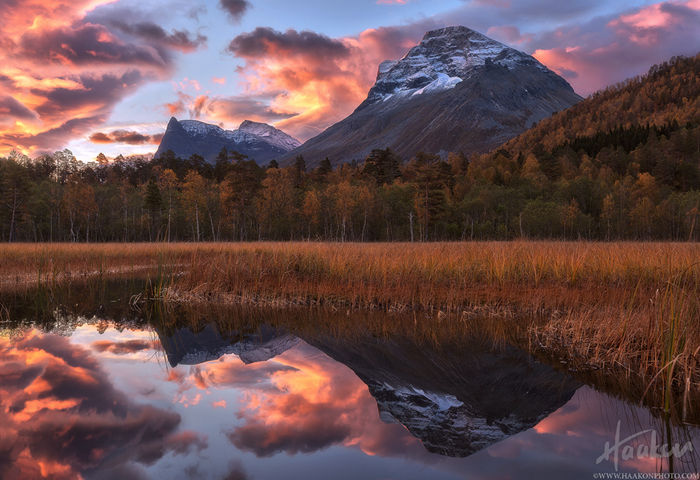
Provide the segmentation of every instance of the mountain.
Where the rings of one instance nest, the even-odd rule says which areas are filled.
[[[427,342],[419,343],[408,337],[394,336],[390,339],[381,339],[366,333],[351,341],[334,336],[303,336],[304,340],[330,357],[350,368],[368,387],[370,394],[375,398],[381,419],[386,422],[403,424],[430,452],[453,457],[465,457],[504,439],[533,427],[548,415],[568,402],[580,384],[568,376],[534,360],[522,351],[512,347],[495,348],[492,342],[475,340],[436,347]]]
[[[385,61],[379,66],[377,78],[366,99],[351,115],[310,140],[287,156],[286,161],[300,154],[305,157],[307,165],[314,166],[327,156],[334,164],[365,158],[372,149],[389,147],[406,160],[419,151],[434,153],[457,151],[466,153],[485,152],[518,135],[540,120],[569,107],[581,100],[568,83],[532,57],[500,43],[466,27],[457,26],[431,31],[399,61]]]
[[[188,158],[194,154],[200,155],[207,161],[213,164],[222,148],[226,148],[230,151],[234,150],[251,158],[261,165],[278,158],[299,146],[300,142],[287,134],[269,125],[246,120],[234,131],[225,130],[218,126],[194,120],[187,120],[179,121],[173,116],[170,120],[155,157],[159,157],[169,150],[173,151],[177,157]]]
[[[234,335],[224,336],[214,323],[210,323],[200,330],[196,332],[189,328],[181,328],[171,332],[158,331],[159,338],[169,363],[173,368],[179,364],[190,365],[195,365],[217,359],[227,354],[235,354],[246,364],[254,363],[268,360],[282,353],[300,342],[298,338],[273,328],[262,325],[258,331],[252,332],[238,332]]]
[[[432,453],[456,457],[468,456],[510,436],[533,427],[546,416],[566,403],[580,385],[570,377],[532,359],[524,352],[512,347],[495,348],[492,343],[474,339],[436,347],[427,343],[419,343],[410,337],[396,336],[391,339],[380,338],[368,333],[346,339],[342,336],[305,333],[298,337],[277,328],[262,324],[254,329],[223,334],[213,322],[196,331],[184,326],[167,332],[157,328],[159,339],[170,365],[194,365],[215,360],[226,354],[236,354],[246,364],[269,360],[296,346],[305,342],[329,357],[349,367],[365,384],[376,401],[379,415],[384,422],[401,424]]]

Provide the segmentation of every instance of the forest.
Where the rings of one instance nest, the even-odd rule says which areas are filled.
[[[81,163],[67,150],[30,158],[16,152],[0,160],[0,241],[60,241],[83,242],[305,240],[350,241],[425,241],[533,238],[609,240],[646,239],[694,241],[700,239],[700,127],[698,103],[700,59],[696,58],[677,58],[651,69],[648,74],[609,88],[544,121],[496,151],[468,157],[458,152],[440,156],[421,152],[412,158],[400,158],[388,148],[375,150],[366,158],[333,168],[329,158],[311,171],[302,156],[283,168],[274,161],[264,167],[236,152],[222,150],[213,166],[196,155],[184,160],[169,152],[151,161],[135,159]]]

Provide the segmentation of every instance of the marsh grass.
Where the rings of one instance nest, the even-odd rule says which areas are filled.
[[[325,243],[171,244],[13,244],[0,247],[0,290],[44,289],[36,301],[49,304],[54,289],[85,280],[99,288],[109,279],[145,276],[148,284],[139,299],[156,299],[174,303],[267,305],[280,308],[296,305],[320,307],[332,312],[368,311],[418,313],[415,322],[425,322],[426,336],[481,319],[490,320],[493,328],[506,329],[531,351],[558,358],[573,370],[618,379],[636,387],[640,397],[651,397],[666,410],[672,409],[671,395],[691,403],[700,389],[698,356],[700,345],[700,244],[663,243],[517,242],[351,244]]]

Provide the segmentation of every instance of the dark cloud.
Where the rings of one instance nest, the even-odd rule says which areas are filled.
[[[171,62],[169,51],[164,48],[155,48],[151,45],[125,43],[117,40],[107,28],[102,25],[84,24],[79,26],[37,31],[28,31],[21,38],[15,56],[40,61],[64,65],[68,64],[79,65],[119,64],[134,65],[142,65],[164,69],[170,66]]]
[[[220,5],[235,21],[239,21],[245,13],[251,6],[250,2],[246,0],[220,0]]]
[[[20,362],[8,361],[0,366],[0,383],[4,388],[11,389],[23,389],[35,380],[43,372],[43,368],[40,366],[33,366],[28,368],[26,365]]]
[[[4,116],[20,119],[32,119],[36,118],[36,114],[21,103],[15,99],[9,96],[0,96],[0,118]]]
[[[95,105],[110,105],[115,103],[124,96],[132,92],[148,78],[139,70],[131,70],[120,75],[110,74],[98,76],[83,74],[79,78],[82,88],[75,89],[67,88],[59,88],[45,89],[35,88],[30,91],[35,95],[44,98],[44,102],[35,109],[42,117],[59,118],[65,118],[65,111],[72,111],[79,114],[84,109],[93,109]]]
[[[122,32],[165,46],[184,52],[192,52],[201,46],[206,43],[207,37],[200,34],[193,36],[189,32],[182,30],[175,30],[171,33],[166,32],[163,28],[154,23],[150,22],[129,23],[117,20],[110,20],[108,24]]]
[[[137,352],[154,348],[153,342],[138,339],[119,342],[115,342],[107,340],[101,340],[92,343],[91,347],[95,350],[101,352],[109,352],[118,355],[138,353]],[[151,136],[142,135],[136,132],[130,132],[122,130],[118,130],[108,135],[101,133],[95,133],[89,139],[95,143],[121,143],[138,144],[147,143],[151,140]]]
[[[100,132],[99,132],[92,134],[89,138],[91,142],[96,143],[108,144],[113,143],[113,141],[110,135]],[[93,343],[93,348],[95,348],[94,344]]]
[[[147,135],[138,132],[126,130],[116,130],[110,133],[97,132],[90,135],[89,140],[94,143],[106,144],[121,143],[131,145],[159,144],[162,139],[163,134]],[[154,348],[151,342],[136,340],[130,341],[115,343],[107,341],[99,341],[92,344],[93,348],[100,352],[108,351],[118,355],[135,353],[141,350]]]
[[[319,59],[345,57],[350,54],[350,50],[341,41],[333,39],[321,34],[309,31],[298,31],[291,29],[283,33],[267,27],[258,27],[254,31],[242,34],[234,38],[228,46],[228,51],[238,57],[247,58],[272,57],[293,55],[310,56]]]
[[[247,480],[248,477],[240,461],[241,460],[237,460],[229,462],[229,471],[226,475],[222,480]]]

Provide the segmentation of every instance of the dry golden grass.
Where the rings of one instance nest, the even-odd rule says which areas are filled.
[[[676,243],[518,242],[407,244],[269,243],[229,244],[199,244],[5,245],[0,248],[0,288],[5,290],[22,286],[50,285],[78,277],[148,274],[155,278],[153,293],[177,301],[234,302],[285,305],[293,304],[394,311],[426,311],[434,317],[462,318],[487,315],[517,319],[532,350],[559,356],[577,367],[620,373],[641,378],[668,391],[690,392],[698,389],[700,333],[700,244]]]

